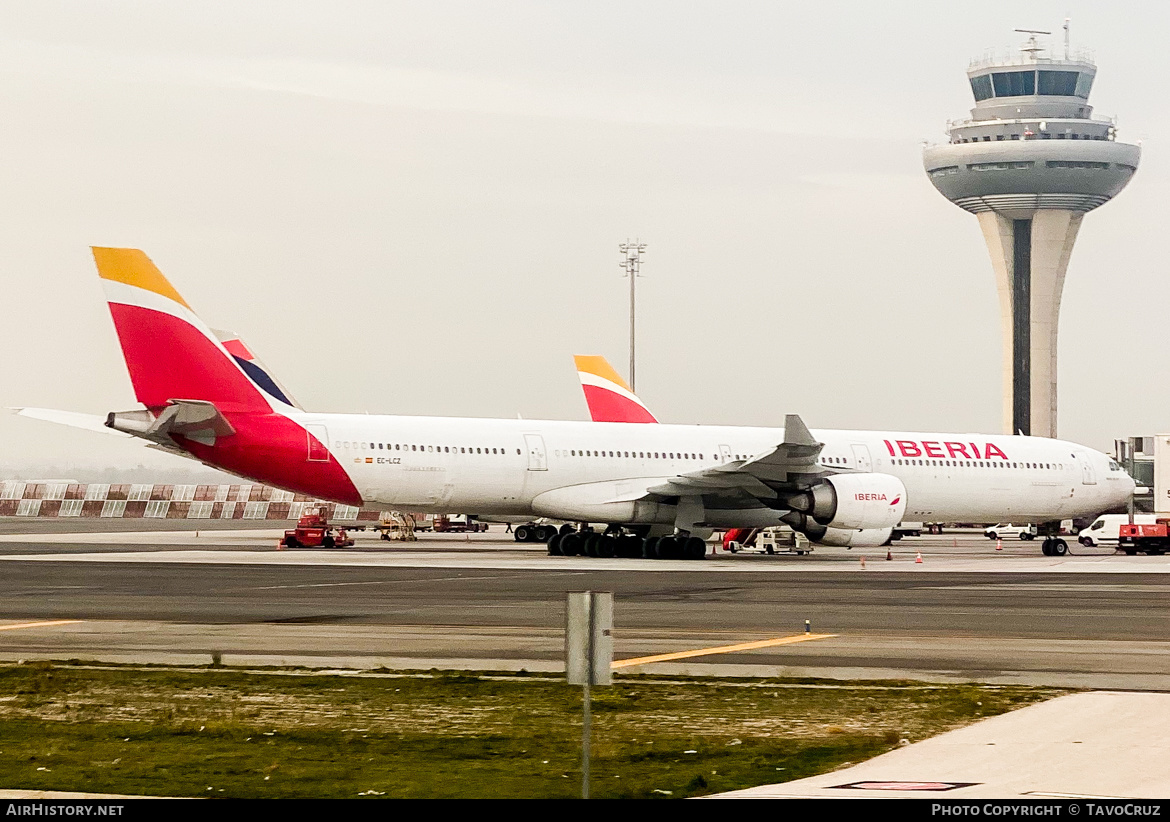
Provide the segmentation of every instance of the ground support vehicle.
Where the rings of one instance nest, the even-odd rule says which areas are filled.
[[[894,527],[891,534],[891,541],[897,541],[904,537],[920,537],[924,527],[924,523],[920,522],[911,522],[903,521]]]
[[[302,516],[293,530],[286,530],[280,545],[287,548],[310,547],[337,548],[352,547],[355,541],[350,537],[345,528],[332,526],[319,512],[313,511]]]
[[[1145,523],[1123,524],[1119,527],[1118,549],[1130,556],[1140,552],[1149,555],[1160,555],[1170,550],[1170,518],[1159,518],[1152,524]]]
[[[378,531],[382,540],[389,541],[417,541],[415,518],[410,514],[391,512],[389,518],[383,518],[373,529]]]
[[[777,527],[762,529],[729,529],[723,538],[723,549],[731,553],[754,549],[762,551],[767,554],[786,553],[795,553],[801,555],[812,552],[813,547],[806,537],[786,527]]]
[[[1131,523],[1131,519],[1127,514],[1106,514],[1099,517],[1079,533],[1078,542],[1083,545],[1089,547],[1110,546],[1117,547],[1121,526]],[[1133,524],[1156,524],[1157,518],[1152,514],[1136,514],[1132,519]]]
[[[464,515],[436,515],[432,522],[432,529],[437,533],[475,533],[488,531],[487,523],[478,522]]]
[[[1033,540],[1037,534],[1036,526],[1029,524],[1000,523],[986,529],[983,534],[991,540],[1004,539],[1011,537],[1017,537],[1021,540]]]

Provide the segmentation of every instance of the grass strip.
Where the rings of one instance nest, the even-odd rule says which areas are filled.
[[[497,677],[435,671],[387,678],[324,674],[293,676],[253,671],[107,668],[35,663],[0,669],[0,788],[85,791],[136,795],[259,798],[323,797],[385,797],[565,798],[579,795],[581,690],[549,677]],[[972,722],[1067,692],[1059,689],[980,685],[930,686],[910,682],[832,683],[821,680],[736,680],[629,677],[608,688],[594,688],[592,794],[598,797],[687,797],[812,776]]]

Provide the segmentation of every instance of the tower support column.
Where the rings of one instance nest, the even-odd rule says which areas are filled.
[[[978,217],[996,274],[1001,312],[1001,336],[1003,347],[1003,426],[1005,433],[1055,437],[1057,418],[1057,341],[1060,300],[1069,259],[1084,212],[1064,209],[1039,209],[1031,212],[1005,214],[992,211],[980,212]]]

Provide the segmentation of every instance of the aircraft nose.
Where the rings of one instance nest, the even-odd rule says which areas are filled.
[[[1124,478],[1122,485],[1123,494],[1122,495],[1122,500],[1127,503],[1133,497],[1136,487],[1136,482],[1127,472],[1123,472]]]

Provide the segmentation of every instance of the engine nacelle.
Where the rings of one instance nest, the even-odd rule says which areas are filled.
[[[892,534],[892,528],[853,530],[834,528],[825,528],[825,533],[818,538],[810,540],[822,545],[846,547],[877,547],[886,544]]]
[[[803,533],[811,542],[824,545],[846,547],[874,547],[884,545],[890,538],[893,531],[892,527],[872,529],[848,529],[833,527],[827,527],[816,522],[809,516],[793,509],[780,518],[796,531]]]
[[[844,474],[830,476],[808,490],[787,500],[793,510],[806,515],[818,524],[836,529],[853,530],[890,529],[903,519],[906,506],[906,490],[900,479],[891,475],[878,473]]]

